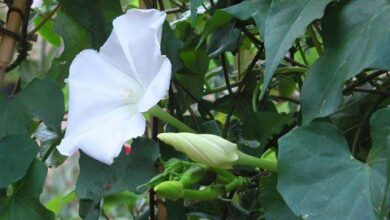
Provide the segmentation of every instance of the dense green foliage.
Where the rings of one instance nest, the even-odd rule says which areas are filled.
[[[0,220],[45,219],[113,219],[121,217],[139,219],[157,218],[164,219],[358,219],[389,219],[390,210],[390,0],[201,0],[147,0],[140,6],[137,0],[45,0],[42,6],[31,10],[30,24],[43,24],[37,34],[54,49],[63,44],[63,51],[57,58],[50,54],[43,58],[48,65],[41,68],[32,67],[38,62],[29,57],[5,77],[5,83],[15,84],[15,89],[0,95]],[[67,108],[67,87],[64,81],[68,76],[70,63],[79,52],[88,48],[99,49],[112,31],[112,20],[129,9],[138,7],[154,7],[167,12],[168,16],[163,28],[161,50],[171,61],[173,70],[169,95],[159,103],[169,113],[199,133],[215,134],[237,144],[241,151],[256,157],[277,155],[278,173],[238,165],[230,169],[211,168],[189,160],[185,155],[157,140],[156,135],[162,132],[177,132],[176,128],[150,116],[146,134],[133,140],[131,154],[122,153],[110,167],[81,153],[79,160],[80,173],[75,188],[50,197],[49,202],[41,203],[40,198],[49,168],[56,169],[66,161],[55,149],[63,137]],[[172,187],[169,200],[156,195],[152,189],[160,183],[171,180],[182,183],[186,191]],[[61,210],[77,201],[79,216],[73,216]],[[52,10],[56,10],[52,17],[46,17]]]

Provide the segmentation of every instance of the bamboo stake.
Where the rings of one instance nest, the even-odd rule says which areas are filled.
[[[3,34],[0,44],[0,85],[1,85],[4,79],[4,71],[7,66],[11,62],[14,55],[16,43],[17,39],[16,39],[12,36],[5,34]],[[5,27],[7,30],[15,33],[19,33],[20,28],[23,21],[23,18],[19,12],[12,9],[9,13]],[[20,9],[25,15],[26,7],[26,0],[14,0],[13,3],[13,8],[15,8]]]

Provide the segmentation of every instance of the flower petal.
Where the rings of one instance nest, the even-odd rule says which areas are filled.
[[[128,55],[128,51],[125,52],[125,51],[120,42],[115,32],[113,31],[107,40],[102,47],[101,47],[99,52],[101,56],[103,56],[105,60],[112,64],[114,66],[138,81],[141,82],[141,81],[138,76],[137,72],[134,66],[129,60],[131,57],[129,53]],[[127,50],[127,47],[125,47],[126,49]]]
[[[160,45],[162,30],[162,25],[166,17],[166,14],[157,10],[147,10],[131,9],[126,14],[116,18],[113,22],[114,29],[113,30],[112,35],[101,49],[101,51],[109,60],[113,60],[114,65],[119,66],[132,74],[135,72],[135,78],[146,88],[151,82],[159,70],[161,63],[161,54]],[[126,58],[128,65],[124,64],[123,58]]]
[[[87,131],[87,132],[74,136],[66,137],[58,147],[58,150],[65,155],[72,155],[78,148],[91,157],[104,163],[109,165],[113,163],[114,158],[119,155],[125,142],[131,138],[143,135],[145,128],[145,120],[142,114],[136,112],[134,115],[130,115],[127,108],[120,108],[108,114],[105,118],[108,119]]]
[[[168,58],[164,56],[162,58],[162,63],[160,67],[160,69],[157,74],[153,80],[146,89],[146,90],[144,94],[139,101],[138,106],[137,104],[138,111],[143,112],[145,112],[158,103],[167,93],[169,89],[170,82],[171,76],[171,68],[172,70],[171,64]]]
[[[99,146],[94,139],[98,139],[103,138],[106,142],[102,142],[110,158],[117,153],[118,142],[122,144],[136,135],[142,134],[145,127],[144,119],[140,120],[139,113],[137,113],[136,104],[143,93],[142,87],[135,80],[107,62],[94,50],[85,50],[78,55],[71,64],[70,73],[68,80],[69,88],[69,104],[68,123],[65,138],[63,142],[59,148],[60,152],[66,155],[70,155],[80,148],[87,153]],[[134,121],[140,124],[133,124],[138,129],[132,130],[122,128],[130,125]],[[89,156],[99,156],[99,161],[102,157],[98,154],[94,153]],[[138,118],[132,119],[136,114]],[[121,145],[118,149],[120,153]],[[111,133],[106,134],[107,130]],[[106,158],[105,163],[109,160]]]

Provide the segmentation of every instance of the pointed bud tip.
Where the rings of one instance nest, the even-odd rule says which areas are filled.
[[[165,198],[165,199],[174,200],[180,199],[184,194],[184,189],[182,183],[181,183],[177,181],[167,181],[163,182],[154,187],[154,191],[159,195]]]

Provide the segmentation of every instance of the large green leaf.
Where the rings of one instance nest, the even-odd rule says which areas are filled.
[[[292,0],[288,1],[280,0],[250,0],[224,10],[240,19],[245,20],[251,17],[254,19],[264,39],[266,56],[266,70],[264,80],[263,88],[259,97],[263,97],[275,71],[289,49],[293,44],[296,38],[304,34],[308,25],[315,20],[321,18],[327,5],[332,0]]]
[[[28,132],[29,126],[31,122],[28,112],[26,112],[23,106],[20,101],[17,97],[7,97],[0,95],[0,138],[8,134],[27,134]]]
[[[268,14],[270,9],[271,1],[272,0],[246,0],[236,5],[223,9],[224,11],[241,20],[246,20],[252,17],[256,23],[257,26],[262,36],[264,36],[265,30],[265,25]],[[285,2],[286,5],[289,2]]]
[[[43,121],[48,127],[52,129],[60,135],[61,129],[61,122],[63,118],[64,112],[64,97],[62,92],[53,80],[49,78],[39,80],[33,80],[18,96],[22,104],[27,107],[27,111],[34,117],[37,117]]]
[[[277,180],[277,174],[272,174],[265,177],[260,178],[260,188],[259,186],[260,194],[259,198],[262,205],[263,204],[265,211],[265,216],[267,220],[296,220],[301,219],[294,215],[294,214],[283,199],[279,193],[276,188]]]
[[[59,0],[61,6],[61,10],[74,19],[74,21],[78,24],[85,30],[86,30],[89,36],[89,40],[93,48],[98,49],[106,40],[111,32],[112,28],[112,20],[123,12],[122,11],[120,0]]]
[[[259,97],[263,97],[271,80],[273,75],[279,64],[286,54],[288,50],[293,44],[296,38],[304,34],[308,25],[315,20],[321,18],[328,3],[333,0],[291,0],[287,1],[281,0],[273,0],[271,4],[268,16],[265,25],[265,35],[264,37],[266,61],[266,67],[263,88]]]
[[[109,166],[99,162],[91,158],[84,154],[81,155],[80,162],[80,174],[76,188],[76,193],[79,199],[88,199],[96,202],[103,197],[126,189],[135,191],[138,186],[146,182],[156,174],[156,170],[154,164],[159,155],[158,144],[150,139],[138,138],[132,142],[132,152],[128,155],[126,155],[122,152],[120,156],[116,158],[113,164]]]
[[[305,79],[302,90],[302,97],[301,101],[303,110],[303,120],[305,124],[318,117],[324,117],[336,111],[342,102],[342,90],[344,82],[367,68],[382,69],[390,69],[390,38],[388,24],[390,20],[390,2],[387,0],[355,0],[348,1],[344,4],[340,4],[328,11],[324,19],[324,27],[323,31],[324,35],[325,53],[312,67],[307,78]]]
[[[15,184],[14,189],[13,195],[7,201],[4,209],[0,215],[0,220],[22,220],[26,219],[33,220],[49,220],[54,219],[54,214],[48,210],[40,203],[39,196],[41,194],[46,177],[47,172],[47,168],[41,161],[35,160],[31,165],[27,174],[25,177]]]
[[[43,79],[36,79],[29,83],[28,86],[15,96],[11,97],[6,97],[0,96],[0,138],[8,134],[28,134],[29,128],[33,119],[36,117],[40,119],[50,128],[59,134],[61,131],[60,125],[64,114],[64,100],[62,92],[53,80],[47,78]]]
[[[281,133],[284,127],[289,125],[294,121],[291,116],[285,115],[280,114],[275,112],[257,112],[248,114],[244,117],[243,121],[242,132],[242,136],[246,139],[250,140],[255,139],[260,143],[263,148],[272,137],[274,135]]]
[[[20,179],[24,176],[28,169],[31,163],[38,152],[38,147],[28,136],[22,135],[10,135],[0,139],[0,189],[7,187],[11,183],[16,181]]]
[[[68,70],[72,60],[80,51],[86,48],[90,47],[88,32],[75,22],[73,18],[64,13],[60,11],[57,14],[55,21],[54,28],[55,33],[61,36],[63,41],[64,46],[64,50],[60,57],[54,59],[51,67],[48,73],[48,75],[56,79],[57,83],[64,86],[64,80],[68,75]]]
[[[61,46],[61,39],[57,34],[53,32],[54,25],[54,21],[52,20],[47,20],[45,24],[38,30],[38,33],[46,40],[54,46],[57,47]],[[36,27],[43,22],[44,18],[43,16],[37,16],[34,20],[34,24]]]
[[[208,45],[207,51],[210,57],[214,58],[219,56],[221,54],[228,51],[234,51],[236,50],[239,43],[240,36],[240,32],[238,29],[234,28],[234,24],[228,24],[217,29],[211,36],[210,41]]]
[[[385,196],[387,172],[390,172],[387,165],[390,157],[390,147],[387,142],[390,134],[390,108],[377,111],[371,118],[371,137],[374,142],[366,163],[359,162],[350,154],[347,142],[340,131],[332,125],[327,123],[315,123],[295,129],[279,140],[278,190],[294,213],[306,219],[328,219],[331,215],[331,219],[360,219],[364,220],[377,219],[381,209],[389,210],[389,202],[384,208],[382,202]]]
[[[180,58],[179,51],[183,46],[183,42],[177,39],[174,34],[168,22],[165,22],[163,26],[162,36],[161,43],[161,52],[168,57],[172,64],[172,71],[175,72],[183,67],[182,63]]]
[[[63,38],[64,50],[60,57],[54,60],[51,68],[48,74],[57,80],[59,84],[63,85],[63,81],[68,75],[68,69],[74,57],[82,50],[90,47],[97,49],[103,44],[108,37],[112,29],[112,21],[114,18],[122,13],[120,2],[119,0],[60,0],[61,8],[57,14],[54,26],[54,31]]]

